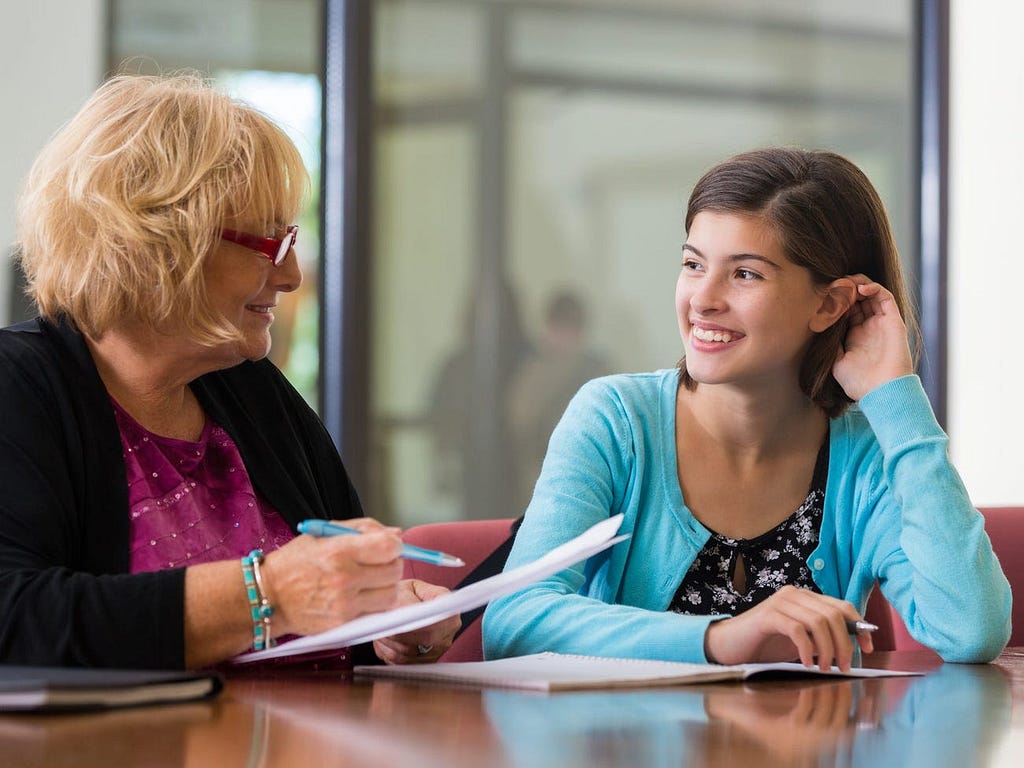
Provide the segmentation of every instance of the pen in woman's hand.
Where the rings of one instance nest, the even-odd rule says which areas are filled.
[[[462,567],[466,564],[458,557],[442,552],[427,549],[408,544],[403,544],[401,554],[403,558],[416,560],[440,566],[453,567]],[[323,537],[352,534],[360,535],[361,531],[342,525],[319,519],[302,520],[297,527],[299,534],[307,534],[317,537]]]

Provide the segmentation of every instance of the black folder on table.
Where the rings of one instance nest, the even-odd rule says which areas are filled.
[[[0,665],[0,712],[31,712],[89,710],[198,700],[216,695],[223,688],[222,678],[214,672],[45,667]]]

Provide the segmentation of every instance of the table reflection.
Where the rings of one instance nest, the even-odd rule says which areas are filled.
[[[197,728],[190,736],[185,768],[277,766],[311,768],[338,766],[415,766],[419,768],[459,768],[479,765],[479,756],[500,749],[500,744],[487,719],[477,690],[438,687],[420,691],[390,680],[360,685],[346,678],[326,679],[322,675],[299,678],[231,680],[230,695],[220,704],[221,720],[237,715],[238,725],[232,729],[234,757],[224,749],[224,727],[209,733]]]
[[[182,766],[186,764],[186,743],[193,729],[204,727],[214,721],[214,706],[210,703],[195,703],[104,712],[54,716],[30,716],[21,714],[0,716],[0,765],[21,768],[59,768],[63,766],[128,765],[128,760],[117,760],[117,756],[152,754],[154,758],[150,765]],[[154,713],[159,713],[159,727],[154,727]]]
[[[614,765],[674,766],[687,765],[755,765],[759,768],[808,765],[881,766],[950,766],[985,765],[1009,728],[1012,692],[1006,676],[995,666],[949,664],[923,677],[849,680],[797,680],[718,684],[685,688],[566,693],[543,696],[496,690],[485,693],[484,703],[512,764],[517,766]]]
[[[470,768],[610,766],[803,766],[993,766],[1010,759],[1019,766],[1019,754],[1007,757],[1024,729],[1012,717],[1012,695],[1024,698],[1024,656],[1006,652],[994,666],[944,665],[923,677],[850,680],[805,679],[679,687],[549,694],[463,688],[385,681],[354,683],[339,674],[230,678],[224,694],[212,701],[77,715],[0,715],[0,765],[22,767],[147,765],[152,768],[285,768],[356,767]]]

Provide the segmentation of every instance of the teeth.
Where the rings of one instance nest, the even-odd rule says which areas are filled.
[[[727,332],[707,330],[695,327],[693,327],[693,334],[699,339],[706,342],[719,342],[726,343],[731,341],[733,337],[731,333]]]

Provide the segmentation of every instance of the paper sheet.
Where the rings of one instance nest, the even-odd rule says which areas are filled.
[[[539,559],[519,567],[476,582],[432,600],[360,617],[325,632],[300,638],[273,648],[241,655],[232,660],[235,664],[242,664],[345,647],[417,629],[480,606],[562,570],[626,539],[629,535],[615,536],[624,517],[620,514],[602,521],[568,542],[555,548]]]

